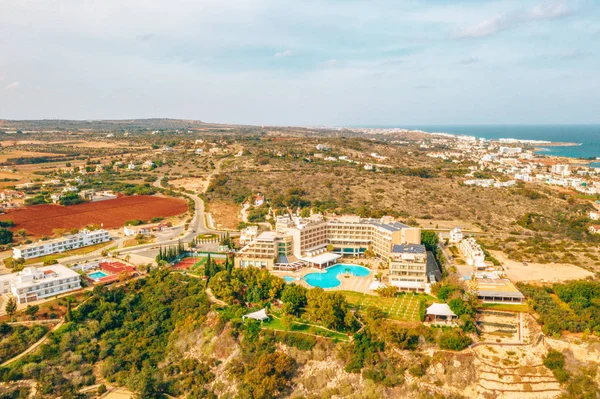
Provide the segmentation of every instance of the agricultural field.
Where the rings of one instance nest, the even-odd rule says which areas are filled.
[[[17,231],[24,228],[29,235],[36,237],[51,236],[54,229],[62,229],[69,230],[75,228],[81,228],[91,224],[100,225],[108,229],[122,227],[126,221],[134,219],[149,220],[155,217],[169,217],[179,215],[188,211],[188,203],[184,200],[175,198],[152,196],[139,196],[122,197],[112,200],[79,204],[66,207],[57,205],[39,205],[9,210],[4,214],[0,216],[0,220],[12,220],[15,224],[12,230]]]

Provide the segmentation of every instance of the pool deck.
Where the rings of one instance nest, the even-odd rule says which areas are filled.
[[[331,288],[323,288],[327,291],[334,291],[338,290],[353,291],[363,293],[369,293],[369,285],[373,282],[375,271],[369,269],[370,271],[369,275],[362,277],[352,276],[347,278],[342,274],[338,275],[341,285]],[[279,277],[290,276],[298,279],[292,282],[303,286],[307,288],[315,288],[302,279],[306,274],[318,272],[324,273],[325,269],[322,270],[314,268],[303,268],[296,272],[288,271],[269,271],[274,275]]]

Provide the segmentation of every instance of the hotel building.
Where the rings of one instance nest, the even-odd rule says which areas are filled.
[[[0,275],[0,294],[14,294],[19,304],[35,301],[79,289],[81,287],[80,280],[80,275],[72,270],[60,264],[55,265],[36,268],[37,267],[28,267],[19,272],[4,275]]]
[[[408,244],[393,245],[390,255],[390,267],[389,276],[390,284],[404,290],[417,291],[426,291],[428,282],[427,271],[427,255],[426,248],[422,245]]]
[[[296,268],[306,264],[310,264],[321,267],[326,266],[342,255],[363,256],[366,250],[371,250],[376,256],[388,262],[393,244],[420,244],[420,229],[407,226],[395,221],[390,217],[384,217],[380,219],[362,218],[355,216],[345,216],[338,218],[325,220],[322,215],[314,215],[309,218],[282,216],[277,218],[275,231],[262,233],[238,252],[236,256],[236,266],[244,267],[251,266],[271,268]],[[326,255],[329,247],[332,253]]]
[[[109,231],[102,229],[90,231],[86,229],[79,233],[51,240],[37,242],[13,248],[13,259],[28,259],[66,251],[79,248],[93,245],[110,241]]]

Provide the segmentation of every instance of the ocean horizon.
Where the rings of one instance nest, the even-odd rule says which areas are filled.
[[[398,128],[414,130],[419,130],[430,133],[444,133],[496,140],[503,138],[571,143],[577,143],[577,146],[556,146],[544,147],[539,153],[545,155],[594,160],[600,157],[600,124],[584,124],[580,125],[570,124],[568,125],[366,125],[354,127],[373,128]],[[600,162],[594,162],[594,166],[600,167]]]

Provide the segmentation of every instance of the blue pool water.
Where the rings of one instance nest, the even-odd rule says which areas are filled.
[[[339,286],[342,282],[336,277],[340,274],[344,274],[348,273],[354,276],[361,277],[369,276],[370,271],[369,269],[358,265],[338,264],[328,268],[323,272],[310,273],[304,276],[304,280],[311,286],[325,288],[333,288]]]
[[[283,279],[287,282],[289,283],[295,281],[295,278],[290,276],[284,276]]]
[[[92,278],[94,280],[98,280],[104,277],[108,276],[108,274],[102,271],[98,271],[88,274],[88,277]]]

